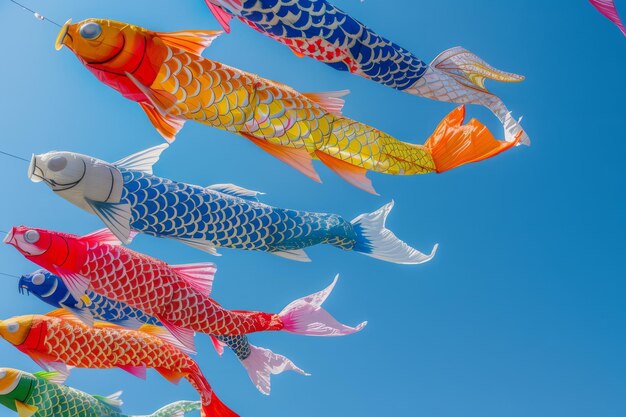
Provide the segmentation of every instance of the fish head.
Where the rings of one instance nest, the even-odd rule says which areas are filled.
[[[15,369],[9,368],[0,368],[0,396],[12,398],[12,394],[16,392],[18,386],[24,374],[23,372]]]
[[[60,307],[59,298],[65,298],[69,293],[66,287],[64,291],[56,291],[64,286],[60,278],[44,269],[40,269],[32,273],[23,275],[22,276],[19,281],[18,286],[20,293],[26,291],[33,294],[42,300],[56,307]]]
[[[31,228],[24,226],[17,227],[13,227],[10,232],[4,239],[3,242],[12,246],[13,246],[23,255],[30,258],[44,255],[51,248],[52,238],[51,233],[43,229]]]
[[[90,212],[93,212],[87,201],[116,203],[120,201],[123,181],[121,172],[114,165],[89,156],[71,152],[55,152],[33,155],[31,161],[28,172],[28,177],[34,182],[44,182],[57,194],[76,205]]]
[[[25,316],[17,316],[4,320],[0,320],[0,336],[7,341],[15,346],[18,346],[24,343],[28,336],[35,322],[35,315],[27,315]]]

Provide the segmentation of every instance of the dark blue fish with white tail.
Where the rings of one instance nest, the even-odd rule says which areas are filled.
[[[384,224],[393,206],[393,201],[372,213],[361,215],[349,222],[337,214],[318,213],[272,207],[258,201],[259,192],[249,190],[230,184],[220,184],[204,187],[174,181],[153,175],[152,168],[168,145],[164,144],[138,153],[111,164],[92,157],[70,152],[53,152],[33,156],[27,175],[35,182],[44,182],[58,195],[89,212],[97,215],[118,239],[126,243],[130,242],[132,230],[154,236],[173,239],[217,256],[217,248],[227,248],[260,251],[299,261],[310,261],[303,248],[319,244],[328,244],[344,250],[353,251],[378,259],[399,264],[418,264],[428,261],[434,256],[437,246],[428,254],[421,253],[396,237]]]

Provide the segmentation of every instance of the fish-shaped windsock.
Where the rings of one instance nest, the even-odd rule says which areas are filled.
[[[373,30],[325,0],[204,0],[225,30],[230,32],[229,21],[233,16],[259,32],[287,46],[298,56],[306,56],[327,64],[336,69],[349,72],[403,92],[440,101],[464,104],[478,104],[488,108],[502,121],[509,136],[517,136],[522,130],[500,98],[488,91],[484,84],[486,79],[504,82],[521,82],[525,77],[496,69],[474,54],[461,47],[454,47],[443,52],[428,65],[412,53],[378,34]],[[529,137],[521,132],[521,143],[530,144]]]
[[[599,12],[616,25],[626,37],[626,29],[622,21],[619,16],[614,0],[588,0]]]
[[[93,327],[89,327],[61,308],[45,315],[19,316],[0,321],[0,336],[23,353],[27,355],[44,369],[57,371],[65,375],[69,375],[69,367],[100,369],[119,368],[145,380],[146,368],[153,368],[170,382],[177,383],[182,379],[187,379],[200,395],[202,404],[201,411],[202,417],[234,417],[238,415],[225,406],[217,397],[196,363],[177,346],[178,342],[161,327],[145,325],[139,331],[122,328],[105,323],[96,323]]]
[[[173,33],[154,32],[124,23],[100,19],[90,19],[77,24],[66,24],[62,29],[57,42],[59,47],[66,45],[97,78],[126,97],[139,103],[156,129],[170,142],[187,121],[191,120],[238,134],[316,181],[320,181],[311,161],[317,158],[348,182],[368,192],[375,193],[370,180],[366,176],[367,171],[399,175],[412,175],[446,171],[461,165],[486,159],[510,148],[522,140],[523,132],[508,136],[506,141],[497,141],[484,125],[474,119],[463,126],[465,111],[461,106],[445,118],[423,146],[406,143],[374,128],[340,115],[344,103],[341,98],[346,92],[302,94],[289,87],[202,57],[201,52],[218,36],[218,32],[189,31]]]
[[[426,262],[434,256],[436,245],[430,254],[424,254],[407,245],[385,227],[385,221],[393,205],[389,204],[370,214],[362,214],[350,222],[335,214],[317,213],[272,207],[257,201],[258,192],[227,184],[220,184],[204,187],[177,182],[153,175],[152,167],[166,148],[167,143],[130,156],[112,164],[87,156],[69,152],[54,152],[33,156],[28,175],[34,182],[44,182],[58,195],[91,213],[95,213],[121,241],[128,244],[132,230],[155,236],[173,239],[215,255],[217,247],[263,251],[299,261],[309,261],[303,248],[319,244],[328,244],[341,249],[355,251],[368,256],[394,263],[415,264]]]
[[[73,297],[62,279],[46,270],[41,269],[29,274],[24,275],[20,278],[18,286],[21,292],[27,291],[48,304],[56,308],[64,308],[88,322],[92,320],[103,321],[129,328],[139,328],[145,324],[158,326],[162,324],[157,319],[146,314],[140,310],[126,304],[98,294],[90,290],[86,292],[87,298],[83,300],[77,300]],[[250,344],[246,335],[239,336],[212,336],[213,343],[219,354],[223,354],[223,346],[228,346],[237,356],[245,368],[256,387],[264,394],[270,394],[270,374],[278,374],[288,370],[304,373],[287,358],[269,350]]]
[[[92,395],[67,386],[63,385],[66,376],[57,372],[39,372],[32,374],[20,370],[8,368],[0,368],[0,404],[18,413],[18,417],[133,417],[122,413],[121,408],[123,404],[120,391],[108,396]],[[168,405],[145,417],[180,417],[192,411],[200,410],[201,402],[185,401],[179,401]]]
[[[41,229],[22,227],[14,227],[4,241],[13,246],[26,258],[62,278],[75,299],[81,299],[88,289],[109,298],[123,302],[157,319],[189,350],[194,351],[194,332],[216,335],[236,336],[261,331],[281,331],[310,336],[340,336],[355,333],[362,329],[366,323],[351,327],[339,323],[321,306],[332,291],[337,279],[323,291],[294,301],[277,314],[253,311],[227,310],[209,297],[211,290],[215,269],[212,264],[170,265],[164,262],[133,251],[125,247],[106,229],[83,237]],[[83,315],[77,316],[89,325],[94,320]]]

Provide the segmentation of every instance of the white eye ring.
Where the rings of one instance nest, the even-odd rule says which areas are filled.
[[[102,33],[102,29],[101,25],[95,22],[88,22],[81,26],[79,30],[80,35],[85,39],[90,40],[96,39]]]
[[[32,281],[34,285],[42,285],[45,281],[45,275],[41,273],[38,273],[33,276]]]
[[[24,234],[24,238],[27,243],[33,244],[38,242],[40,238],[40,235],[38,231],[34,230],[29,230]]]
[[[50,171],[54,172],[58,172],[62,170],[66,167],[68,162],[66,157],[61,156],[56,156],[58,157],[54,157],[48,161],[47,166]]]
[[[7,325],[7,331],[10,333],[14,333],[18,331],[20,327],[18,322],[12,322]]]

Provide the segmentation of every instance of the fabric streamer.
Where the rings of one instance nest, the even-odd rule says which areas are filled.
[[[623,24],[619,16],[614,0],[589,0],[590,3],[602,14],[616,25],[626,37],[626,29]]]

